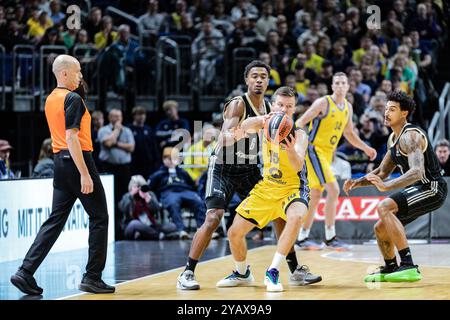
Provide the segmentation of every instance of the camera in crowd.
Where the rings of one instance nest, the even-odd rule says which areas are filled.
[[[150,191],[150,189],[149,185],[145,184],[145,185],[140,186],[140,191],[145,193]]]

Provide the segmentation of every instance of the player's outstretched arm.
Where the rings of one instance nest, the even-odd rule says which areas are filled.
[[[238,126],[244,113],[244,105],[243,101],[239,99],[235,99],[229,103],[224,111],[224,122],[220,133],[218,139],[218,146],[222,147],[223,146],[229,146],[234,144],[238,140],[235,135],[234,131]]]
[[[355,147],[363,151],[369,158],[372,161],[376,158],[377,154],[376,150],[372,148],[363,142],[357,134],[355,133],[352,119],[353,113],[352,107],[349,103],[349,115],[348,121],[343,133],[344,136],[349,143]]]
[[[327,105],[327,101],[325,97],[317,98],[314,102],[307,110],[296,122],[296,126],[300,128],[305,128],[313,119],[326,112]]]
[[[353,189],[361,187],[369,186],[373,184],[367,178],[367,176],[372,175],[376,175],[382,180],[386,179],[395,169],[395,163],[392,161],[389,150],[388,150],[383,159],[379,167],[375,169],[367,175],[362,177],[358,179],[349,179],[345,181],[343,188],[344,192],[348,195],[348,192]]]
[[[242,123],[239,127],[243,132],[248,133],[253,133],[257,132],[264,127],[266,121],[270,118],[270,114],[266,115],[265,115],[253,117],[248,118],[242,122]]]
[[[400,188],[404,188],[422,179],[425,175],[425,162],[423,154],[426,144],[424,137],[418,131],[406,131],[401,137],[399,143],[400,150],[408,156],[409,170],[399,177],[388,181],[379,186],[375,185],[380,191],[380,187],[384,189],[382,191]]]
[[[301,171],[303,169],[306,151],[308,144],[308,139],[307,135],[305,131],[301,129],[297,129],[295,132],[295,136],[289,135],[286,139],[286,149],[289,160],[293,169],[297,172]]]

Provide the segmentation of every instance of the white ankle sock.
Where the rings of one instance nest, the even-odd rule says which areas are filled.
[[[331,240],[332,238],[336,236],[335,230],[335,226],[334,225],[330,227],[329,227],[325,225],[325,236],[327,241]]]
[[[236,269],[236,271],[240,273],[241,275],[245,275],[245,274],[247,270],[247,265],[246,260],[242,261],[235,261]]]
[[[274,268],[275,269],[279,270],[279,267],[280,263],[286,259],[286,256],[281,254],[277,252],[276,252],[273,258],[272,263],[269,268],[269,270]]]
[[[296,240],[301,241],[305,239],[308,238],[310,230],[311,229],[305,229],[301,228],[299,233],[298,238],[298,239]]]

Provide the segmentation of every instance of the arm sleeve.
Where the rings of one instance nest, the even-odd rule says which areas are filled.
[[[74,128],[80,129],[81,120],[83,116],[86,111],[86,109],[82,101],[82,99],[77,93],[71,92],[66,95],[64,103],[65,117],[66,130]]]

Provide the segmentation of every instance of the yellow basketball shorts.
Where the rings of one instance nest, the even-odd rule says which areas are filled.
[[[329,151],[325,152],[318,148],[312,145],[309,145],[306,159],[307,171],[307,175],[310,189],[317,189],[324,190],[324,184],[336,181],[336,179],[331,169],[332,158],[333,154]]]
[[[252,190],[247,198],[243,200],[236,210],[237,213],[245,219],[251,222],[261,229],[274,220],[281,218],[286,221],[287,219],[286,212],[291,204],[297,201],[304,203],[307,208],[308,208],[310,196],[308,186],[291,187],[275,189],[272,184],[268,184],[263,180],[258,183]]]

